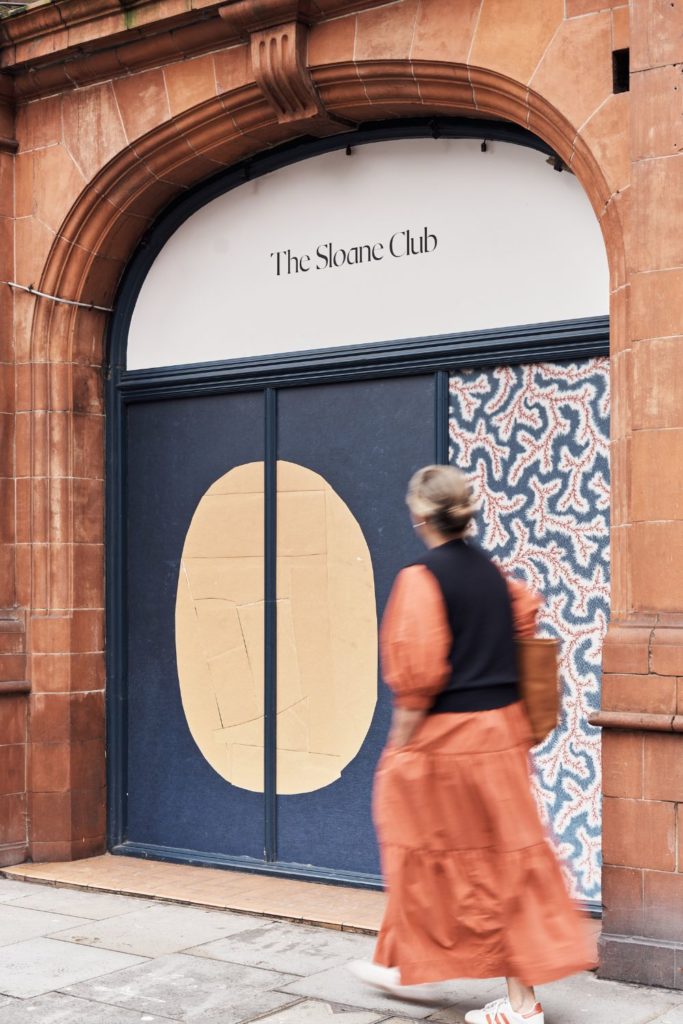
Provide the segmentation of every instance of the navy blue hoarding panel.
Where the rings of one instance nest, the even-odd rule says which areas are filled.
[[[197,505],[212,483],[236,466],[264,459],[264,406],[261,392],[141,403],[127,407],[127,525],[128,739],[128,840],[204,852],[263,858],[263,796],[230,785],[209,765],[192,738],[182,706],[176,662],[175,637],[175,607],[180,562],[185,538]]]
[[[278,398],[278,459],[303,466],[323,476],[348,507],[363,531],[373,561],[378,621],[397,571],[420,554],[421,547],[412,530],[404,500],[408,478],[417,468],[434,460],[434,434],[435,385],[433,375],[285,389]],[[374,718],[359,753],[343,771],[339,780],[312,792],[278,797],[278,855],[281,862],[308,864],[339,871],[377,873],[380,867],[371,815],[372,776],[389,728],[390,694],[381,682]]]

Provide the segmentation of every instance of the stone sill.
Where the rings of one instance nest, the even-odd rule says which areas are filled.
[[[28,680],[22,680],[18,681],[0,681],[0,697],[9,695],[28,694],[31,690],[31,682]]]
[[[589,717],[589,724],[597,727],[637,731],[651,731],[660,732],[683,733],[683,715],[677,715],[603,710]]]

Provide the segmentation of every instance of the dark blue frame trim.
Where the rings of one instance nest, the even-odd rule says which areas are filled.
[[[449,370],[436,370],[435,379],[435,464],[448,464],[449,458]]]
[[[199,864],[376,889],[381,888],[380,877],[278,862],[277,855],[276,735],[276,532],[277,390],[284,387],[434,372],[434,459],[441,464],[448,461],[449,374],[455,368],[583,358],[609,354],[609,320],[602,317],[376,343],[148,370],[125,370],[127,335],[134,305],[147,273],[169,236],[201,206],[249,179],[324,152],[378,141],[420,137],[484,139],[516,143],[554,156],[552,149],[528,131],[507,123],[461,118],[382,122],[328,139],[307,139],[261,154],[213,178],[170,204],[139,246],[122,280],[108,337],[106,466],[107,474],[106,523],[107,705],[108,845],[113,853],[190,864]],[[265,747],[265,822],[264,861],[128,842],[126,817],[127,771],[127,641],[125,623],[126,591],[125,564],[126,540],[125,494],[126,478],[125,407],[130,402],[250,390],[263,391],[266,411],[265,489],[268,513],[265,528],[266,571],[265,592],[266,662],[264,733]]]
[[[277,863],[277,619],[277,466],[278,450],[277,427],[277,391],[271,387],[265,390],[265,403],[264,502],[265,512],[264,565],[265,569],[264,592],[264,605],[265,611],[264,634],[265,656],[264,665],[264,860],[268,863]]]
[[[105,582],[106,719],[107,837],[110,848],[127,834],[128,751],[127,746],[127,653],[128,647],[125,615],[121,614],[126,600],[125,555],[127,541],[125,507],[125,470],[127,463],[127,443],[123,420],[125,405],[118,392],[116,378],[110,374],[105,383],[106,408],[105,427],[106,454],[105,461],[106,486],[105,509]]]
[[[467,366],[576,358],[605,354],[608,343],[609,322],[607,316],[566,321],[386,342],[381,342],[268,356],[260,356],[224,361],[119,372],[118,391],[129,401],[249,390],[420,373]]]
[[[177,863],[198,866],[207,866],[276,877],[291,878],[334,884],[377,891],[382,889],[382,882],[378,876],[356,872],[332,871],[310,865],[282,862],[270,863],[247,857],[242,858],[210,853],[198,853],[192,850],[132,842],[126,842],[112,848],[111,852],[117,855],[146,858],[171,863]]]

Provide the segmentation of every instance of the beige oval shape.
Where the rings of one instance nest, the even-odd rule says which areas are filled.
[[[278,466],[277,606],[278,746],[277,790],[281,795],[309,792],[333,783],[359,751],[371,723],[377,699],[377,626],[374,583],[370,553],[361,529],[350,510],[322,476],[300,465],[279,461]],[[200,500],[191,522],[182,553],[176,604],[176,652],[182,702],[190,731],[204,757],[227,782],[254,792],[263,792],[264,564],[264,463],[252,463],[235,468],[215,482]]]

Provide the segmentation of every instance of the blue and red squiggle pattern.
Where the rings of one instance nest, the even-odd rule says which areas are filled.
[[[546,363],[457,372],[450,377],[450,460],[468,474],[481,505],[477,526],[479,542],[513,575],[525,580],[542,594],[545,601],[540,620],[540,634],[561,638],[562,718],[558,729],[535,752],[538,799],[577,897],[593,901],[600,897],[601,832],[600,731],[588,724],[588,716],[599,707],[601,649],[609,612],[609,362],[605,357],[573,362]]]

